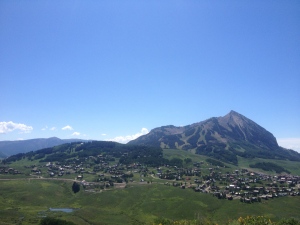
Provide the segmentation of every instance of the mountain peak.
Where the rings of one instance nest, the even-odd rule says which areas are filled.
[[[244,116],[235,111],[231,110],[229,113],[224,116],[219,118],[219,122],[222,123],[223,126],[230,125],[228,124],[232,125],[236,126],[236,125],[240,126],[244,126],[244,123],[247,122],[249,123],[252,120],[250,120]]]
[[[277,158],[284,157],[290,157],[284,154],[279,153],[280,149],[274,135],[250,119],[235,111],[232,110],[224,116],[217,117],[213,117],[204,121],[181,127],[167,126],[156,128],[151,131],[146,135],[140,137],[130,142],[130,144],[140,144],[156,146],[164,148],[174,148],[186,150],[191,150],[199,154],[214,155],[218,152],[218,157],[223,157],[225,161],[227,156],[232,158],[230,162],[237,162],[236,156],[238,155],[242,157],[269,157],[270,154]]]
[[[243,115],[233,110],[231,110],[227,115],[233,116],[244,117]]]

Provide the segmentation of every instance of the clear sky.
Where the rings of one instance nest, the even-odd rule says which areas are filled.
[[[280,1],[249,1],[201,1],[197,0],[135,1],[92,1],[86,0],[42,1],[34,0],[30,1],[0,0],[0,140],[11,140],[53,137],[127,141],[156,127],[167,125],[183,126],[217,116],[223,116],[233,109],[251,119],[272,133],[277,139],[280,145],[300,151],[300,0]]]

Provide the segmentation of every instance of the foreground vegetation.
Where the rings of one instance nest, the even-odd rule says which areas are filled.
[[[237,220],[227,222],[226,225],[300,225],[300,221],[297,220],[293,218],[287,219],[282,219],[278,222],[273,222],[269,219],[263,216],[248,216],[244,218],[242,217],[241,217]],[[161,218],[155,220],[152,224],[153,225],[218,225],[213,222],[212,221],[207,219],[203,220],[172,220]],[[75,223],[60,219],[51,218],[49,217],[45,217],[47,218],[43,218],[40,222],[40,225],[75,225]]]

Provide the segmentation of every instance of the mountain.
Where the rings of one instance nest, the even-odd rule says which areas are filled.
[[[129,144],[147,145],[165,148],[173,148],[187,150],[203,155],[211,156],[220,160],[236,164],[238,160],[237,156],[249,158],[255,158],[253,157],[276,159],[300,160],[300,154],[292,150],[285,149],[279,146],[275,137],[268,131],[253,121],[242,115],[234,111],[230,111],[228,114],[222,117],[213,117],[204,121],[181,127],[177,127],[172,125],[156,128],[152,130],[147,134],[140,137],[128,143]]]
[[[60,139],[56,137],[53,137],[49,138],[41,138],[25,140],[11,141],[0,141],[0,158],[4,158],[18,153],[25,153],[30,151],[34,151],[40,149],[51,147],[58,145],[65,144],[63,143],[80,142],[86,142],[86,140],[76,139]]]

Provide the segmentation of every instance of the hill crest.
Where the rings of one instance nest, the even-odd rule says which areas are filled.
[[[9,141],[0,141],[0,158],[4,158],[12,155],[20,153],[24,153],[37,150],[67,143],[76,142],[86,142],[86,140],[76,139],[62,139],[55,137],[52,137],[48,138],[38,138],[25,140]]]

